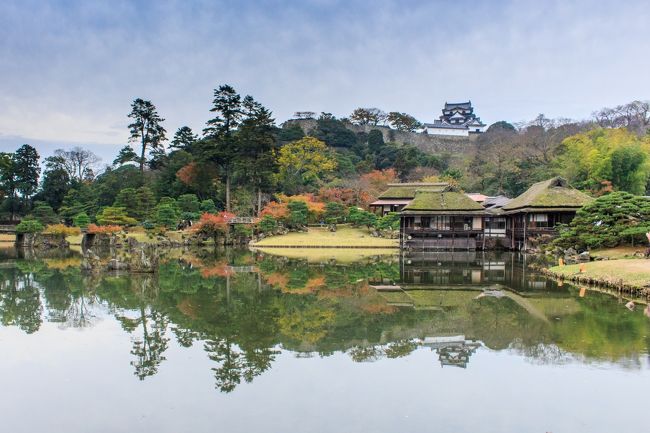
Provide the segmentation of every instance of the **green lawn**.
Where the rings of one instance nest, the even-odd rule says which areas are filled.
[[[650,260],[644,259],[621,259],[617,260],[597,261],[584,263],[585,271],[582,275],[586,277],[597,279],[604,282],[613,283],[617,283],[622,280],[623,283],[635,287],[644,287],[650,285]],[[571,276],[580,274],[580,263],[575,265],[557,266],[550,268],[550,271],[558,275]]]
[[[398,240],[372,237],[367,230],[354,228],[347,226],[339,226],[336,232],[331,232],[326,228],[309,228],[308,232],[294,233],[266,238],[254,244],[255,247],[281,246],[294,247],[352,247],[365,248],[388,247],[398,247]]]
[[[619,246],[619,247],[594,250],[590,252],[591,256],[596,257],[603,257],[611,259],[633,258],[635,254],[639,252],[643,253],[647,247],[643,246]]]

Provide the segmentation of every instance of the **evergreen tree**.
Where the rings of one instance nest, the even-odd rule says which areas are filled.
[[[138,157],[133,148],[129,145],[128,145],[121,148],[116,158],[113,162],[113,165],[121,166],[128,162],[134,162],[138,161]]]
[[[25,144],[18,149],[13,155],[13,169],[15,174],[17,189],[23,199],[25,207],[27,208],[29,199],[36,191],[38,185],[39,177],[41,170],[39,163],[39,155],[35,148],[29,145]]]
[[[141,154],[139,158],[139,163],[140,171],[144,172],[144,165],[146,161],[146,152],[148,148],[155,150],[159,149],[166,138],[166,131],[161,124],[164,120],[158,114],[154,105],[149,101],[138,98],[131,104],[132,110],[128,117],[133,119],[132,123],[128,125],[130,129],[130,141],[139,142],[141,147]]]
[[[207,126],[203,131],[205,139],[200,142],[202,158],[220,167],[225,180],[226,196],[226,210],[231,211],[231,183],[232,171],[238,155],[238,145],[237,138],[234,133],[239,126],[242,116],[242,109],[241,98],[234,88],[228,85],[223,85],[214,91],[213,106],[210,111],[215,113],[215,117],[207,121]]]
[[[190,127],[184,126],[178,129],[175,134],[171,142],[170,147],[179,150],[183,150],[187,152],[192,152],[192,145],[198,140],[198,136],[194,134]]]

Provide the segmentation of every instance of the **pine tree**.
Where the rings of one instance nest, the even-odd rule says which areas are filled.
[[[154,105],[149,101],[138,98],[131,104],[132,110],[128,117],[132,118],[133,122],[128,125],[130,129],[130,141],[139,142],[141,146],[141,154],[139,160],[140,171],[143,172],[146,159],[146,149],[150,148],[155,150],[160,148],[166,139],[166,131],[161,124],[164,120],[158,114]]]

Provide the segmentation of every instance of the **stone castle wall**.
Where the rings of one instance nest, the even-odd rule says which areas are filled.
[[[368,132],[375,129],[381,131],[385,142],[395,142],[413,145],[425,152],[435,154],[465,154],[471,151],[474,147],[473,143],[478,135],[471,135],[467,137],[440,136],[409,132],[395,130],[384,126],[358,125],[346,124],[347,128],[355,133]],[[298,124],[301,127],[305,134],[309,135],[317,126],[317,120],[313,119],[293,119],[285,122],[282,126],[287,127]]]

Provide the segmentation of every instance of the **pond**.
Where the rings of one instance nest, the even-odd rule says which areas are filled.
[[[80,270],[80,256],[72,252],[35,258],[10,249],[0,250],[0,398],[3,432],[395,432],[648,432],[647,401],[650,390],[650,321],[645,304],[630,312],[615,295],[550,281],[526,268],[533,258],[509,254],[444,253],[405,257],[365,257],[359,261],[320,257],[316,260],[283,257],[247,251],[168,251],[155,275],[84,274]]]

